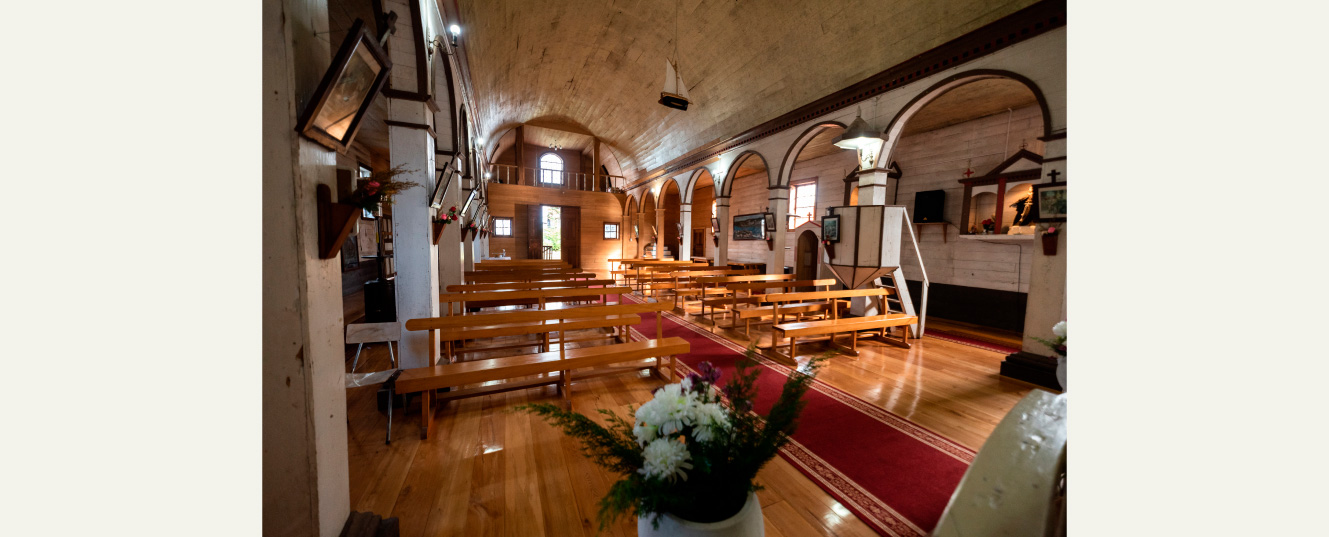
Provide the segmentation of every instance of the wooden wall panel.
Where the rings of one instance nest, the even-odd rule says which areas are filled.
[[[608,222],[620,222],[622,209],[619,200],[612,194],[599,192],[565,191],[555,189],[503,184],[489,184],[489,211],[495,217],[514,217],[514,234],[523,233],[522,237],[505,238],[490,235],[490,251],[496,253],[505,248],[513,259],[526,259],[524,230],[526,225],[524,211],[518,211],[518,205],[524,206],[535,202],[580,208],[580,229],[581,267],[607,279],[609,269],[607,259],[622,257],[621,242],[617,240],[604,240],[603,235],[603,223]]]

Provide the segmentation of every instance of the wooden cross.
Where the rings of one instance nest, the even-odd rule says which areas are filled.
[[[1061,175],[1057,170],[1054,169],[1048,173],[1047,176],[1051,178],[1053,183],[1057,182],[1056,176]]]
[[[963,175],[967,178],[973,174],[974,173],[976,173],[970,169],[967,168],[966,172],[963,173]]]

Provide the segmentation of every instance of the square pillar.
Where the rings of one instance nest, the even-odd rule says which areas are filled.
[[[691,235],[692,231],[691,214],[691,203],[680,203],[680,222],[683,226],[683,235],[680,239],[679,250],[677,254],[679,260],[690,260],[692,255],[691,248]],[[677,230],[672,231],[677,233]]]
[[[717,248],[716,261],[716,265],[723,267],[728,265],[728,251],[732,225],[730,218],[729,196],[717,196],[716,200],[717,208],[716,206],[717,219],[721,228],[717,230],[717,234],[719,241]],[[718,190],[719,185],[715,186]]]
[[[787,230],[788,201],[789,189],[786,185],[785,187],[774,187],[769,190],[768,208],[775,217],[775,230],[773,234],[773,247],[769,253],[766,274],[782,274],[785,260],[785,248],[789,234]]]
[[[433,365],[433,358],[437,356],[437,342],[430,349],[428,332],[404,330],[404,323],[411,319],[439,316],[439,269],[438,252],[432,236],[432,218],[434,211],[429,205],[429,190],[423,187],[409,188],[395,196],[392,204],[394,256],[396,272],[396,294],[398,321],[403,326],[399,348],[399,360],[403,369]],[[388,125],[390,160],[392,167],[402,166],[411,172],[397,178],[426,186],[431,184],[435,166],[433,138],[427,130],[414,126]],[[430,115],[424,102],[392,99],[390,103],[390,116],[399,122],[421,125],[426,124]]]

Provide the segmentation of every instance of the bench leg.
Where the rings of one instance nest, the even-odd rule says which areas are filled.
[[[421,392],[421,402],[422,406],[421,413],[422,420],[420,434],[422,439],[428,439],[433,432],[434,423],[433,416],[433,389],[428,389]]]
[[[572,408],[571,395],[571,378],[570,371],[562,371],[560,374],[560,382],[563,401],[566,407],[569,412]]]
[[[790,336],[789,349],[790,360],[796,364],[796,336]],[[773,333],[773,338],[775,337]]]

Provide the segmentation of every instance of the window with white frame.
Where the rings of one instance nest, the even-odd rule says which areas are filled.
[[[603,238],[607,240],[615,240],[619,238],[619,224],[607,222],[604,225],[604,231]]]
[[[564,163],[563,159],[551,152],[542,155],[539,162],[540,172],[540,182],[548,184],[563,184],[563,179]]]
[[[512,236],[512,218],[506,218],[494,217],[494,227],[493,232],[495,236],[499,236],[508,237]]]
[[[802,224],[811,220],[815,217],[816,205],[816,180],[794,184],[791,189],[789,220],[789,229],[791,230]]]

